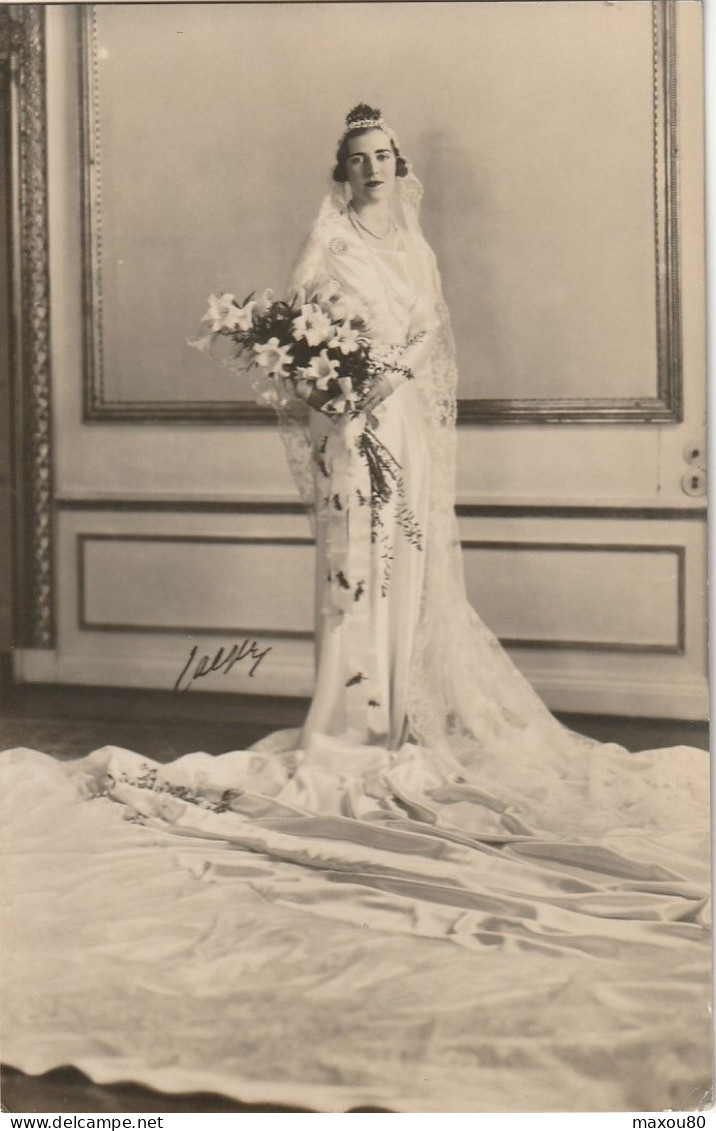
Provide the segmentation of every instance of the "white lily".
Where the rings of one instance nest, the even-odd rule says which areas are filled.
[[[227,316],[227,327],[230,329],[239,329],[245,331],[252,329],[253,323],[253,312],[257,305],[254,301],[245,304],[243,307],[237,307],[231,314]]]
[[[253,346],[256,363],[273,375],[282,376],[286,374],[292,363],[293,359],[289,347],[280,345],[278,338],[273,337],[266,343],[257,343]]]
[[[335,327],[333,336],[329,342],[329,347],[340,350],[343,355],[346,355],[357,350],[360,335],[358,330],[352,328],[349,321],[345,320],[340,326]]]
[[[339,360],[329,358],[326,349],[322,349],[318,356],[314,357],[309,365],[300,371],[301,377],[315,382],[316,387],[322,390],[327,390],[330,380],[338,378]]]
[[[294,319],[292,333],[293,337],[297,339],[304,338],[310,346],[316,346],[327,341],[333,331],[333,327],[329,318],[316,303],[309,303],[301,306],[300,314]]]
[[[232,329],[234,324],[234,317],[239,308],[236,303],[234,295],[229,293],[225,293],[219,296],[212,294],[209,298],[209,308],[201,321],[210,322],[213,333],[224,329]]]
[[[266,315],[275,301],[275,296],[273,290],[267,288],[259,298],[252,303],[254,309],[257,316],[262,317]]]

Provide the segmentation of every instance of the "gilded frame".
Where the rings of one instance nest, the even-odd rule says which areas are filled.
[[[682,418],[682,358],[678,221],[676,51],[676,0],[651,0],[653,124],[652,147],[657,358],[656,395],[620,398],[464,399],[459,402],[458,419],[460,424],[657,423],[679,422]],[[84,258],[84,419],[95,422],[160,423],[264,424],[272,422],[272,412],[251,402],[109,401],[103,379],[102,334],[101,190],[101,158],[99,126],[95,93],[97,46],[95,5],[83,5],[79,13],[81,40],[83,252]]]
[[[14,443],[13,494],[14,502],[16,607],[20,610],[15,629],[15,644],[25,648],[52,649],[56,640],[55,615],[54,544],[50,316],[50,293],[47,184],[47,145],[44,8],[42,4],[10,5],[3,11],[0,23],[0,55],[8,79],[9,139],[12,186],[10,206],[13,237],[11,252],[11,342],[13,377],[12,418]]]

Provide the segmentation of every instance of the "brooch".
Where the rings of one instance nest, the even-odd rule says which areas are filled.
[[[348,249],[348,245],[345,240],[338,237],[333,237],[328,244],[329,251],[335,255],[345,255]]]

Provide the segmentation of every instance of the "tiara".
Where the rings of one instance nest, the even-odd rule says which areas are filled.
[[[364,117],[352,120],[347,117],[345,127],[342,133],[340,141],[342,142],[351,131],[358,129],[379,129],[384,131],[391,139],[397,143],[394,131],[389,127],[382,116],[376,117]]]
[[[346,121],[345,134],[353,129],[370,127],[387,130],[387,126],[382,116],[378,118],[361,118],[354,120]]]

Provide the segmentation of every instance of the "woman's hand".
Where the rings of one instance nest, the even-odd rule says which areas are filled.
[[[335,393],[323,390],[314,387],[306,399],[310,406],[317,411],[321,411],[327,403],[335,398]]]
[[[317,411],[321,411],[328,402],[334,398],[335,394],[324,390],[318,389],[314,383],[305,379],[299,379],[294,382],[294,386],[297,396],[306,401],[311,407]]]
[[[388,376],[384,373],[377,378],[368,393],[365,399],[360,403],[360,409],[366,412],[372,412],[394,391],[393,386]]]

